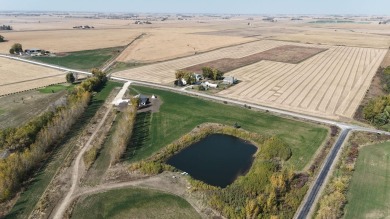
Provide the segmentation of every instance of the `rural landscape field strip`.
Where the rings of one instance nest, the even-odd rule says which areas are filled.
[[[348,202],[346,206],[345,215],[345,219],[362,218],[386,218],[390,213],[390,190],[389,186],[390,174],[390,151],[389,149],[390,143],[386,142],[375,145],[366,146],[361,149],[360,150],[356,165],[349,188],[347,198]]]
[[[349,115],[353,115],[354,111],[353,108],[352,103],[359,103],[363,98],[365,94],[366,93],[361,90],[366,91],[371,84],[371,80],[375,74],[378,66],[379,66],[382,61],[385,54],[379,54],[375,59],[371,65],[370,63],[369,75],[362,75],[357,82],[357,86],[355,86],[341,105],[344,107],[340,109],[340,113],[343,113]],[[352,99],[352,101],[348,100]]]
[[[0,86],[0,95],[4,95],[22,91],[38,88],[53,84],[62,83],[66,82],[65,76],[63,75],[59,75],[61,76],[56,76],[47,78],[40,80],[35,80],[19,83],[15,83],[8,85],[4,85]]]
[[[295,65],[262,61],[227,73],[241,80],[239,84],[228,89],[221,91],[218,95],[249,102],[258,103],[295,111],[334,118],[338,116],[347,117],[352,117],[368,87],[370,82],[386,52],[384,49],[378,49],[347,47],[335,46],[300,63]]]
[[[149,65],[132,69],[122,71],[114,73],[115,76],[124,77],[130,79],[166,84],[174,81],[174,73],[176,70],[203,63],[223,58],[240,58],[251,55],[271,49],[280,46],[290,44],[285,42],[277,41],[257,41],[221,49],[197,55],[173,60]]]

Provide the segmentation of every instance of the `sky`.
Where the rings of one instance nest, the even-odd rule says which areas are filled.
[[[207,13],[230,14],[346,14],[369,15],[389,15],[390,0],[136,0],[47,0],[0,0],[0,11],[14,10],[29,11],[60,11],[121,12],[148,13]]]

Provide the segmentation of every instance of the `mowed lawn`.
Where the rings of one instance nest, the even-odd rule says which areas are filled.
[[[122,49],[122,47],[114,47],[112,48],[107,48],[94,50],[90,50],[74,52],[67,53],[65,56],[43,57],[32,57],[34,60],[50,64],[57,65],[73,69],[85,70],[89,70],[93,68],[97,68],[102,67],[105,63],[116,55],[118,55]]]
[[[43,167],[34,177],[31,182],[27,187],[26,190],[21,193],[20,197],[6,218],[27,218],[38,202],[47,187],[59,168],[60,168],[68,155],[73,149],[73,147],[77,145],[77,141],[80,135],[84,130],[86,126],[104,102],[110,93],[115,87],[122,86],[122,83],[113,82],[109,81],[100,92],[97,93],[92,99],[91,103],[81,117],[72,127],[70,133],[69,131],[60,144],[54,149],[51,153]]]
[[[301,122],[274,116],[264,112],[259,112],[242,107],[209,101],[172,92],[137,86],[130,86],[131,93],[154,94],[163,102],[158,112],[151,114],[149,129],[135,127],[134,134],[143,135],[140,131],[149,133],[143,134],[147,138],[141,144],[136,146],[137,150],[129,156],[127,160],[131,161],[135,161],[146,158],[193,129],[198,125],[209,122],[229,125],[233,125],[237,122],[243,129],[254,132],[267,135],[276,135],[283,139],[291,146],[293,154],[289,162],[294,165],[296,169],[301,170],[312,159],[315,152],[326,138],[328,131],[326,128],[309,123]],[[145,125],[145,121],[141,124]]]
[[[39,92],[44,93],[55,93],[65,90],[69,90],[73,88],[75,86],[73,85],[58,84],[56,85],[52,85],[39,89]]]
[[[189,203],[180,197],[164,193],[151,190],[130,188],[124,189],[113,190],[89,196],[85,198],[81,198],[76,204],[71,217],[73,219],[87,219],[110,218],[114,219],[131,218],[144,219],[153,218],[165,219],[170,218],[174,219],[179,218],[193,219],[197,218],[201,218]]]
[[[390,142],[388,142],[365,147],[360,150],[359,155],[348,193],[347,197],[348,203],[346,207],[345,216],[346,219],[366,218],[388,218],[390,214]]]

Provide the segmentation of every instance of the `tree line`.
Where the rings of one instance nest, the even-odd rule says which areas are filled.
[[[137,111],[139,104],[139,98],[132,98],[131,101],[131,105],[127,107],[123,113],[122,117],[119,119],[117,128],[116,128],[112,138],[111,159],[111,165],[115,164],[115,163],[119,162],[125,152],[127,147],[130,142],[131,137],[133,133],[134,126],[137,113]]]
[[[67,96],[67,101],[66,105],[58,107],[52,112],[44,113],[26,124],[14,129],[10,129],[1,132],[1,137],[2,147],[12,149],[12,153],[7,158],[0,160],[0,201],[5,201],[12,197],[18,190],[21,186],[23,182],[31,176],[35,169],[39,167],[41,162],[48,156],[48,152],[60,141],[70,129],[73,124],[79,119],[89,104],[91,97],[91,92],[101,87],[106,82],[106,77],[102,72],[95,70],[94,76],[87,79],[73,89]]]
[[[13,30],[12,26],[8,25],[1,25],[0,28],[0,30]]]
[[[364,106],[363,111],[363,115],[366,120],[377,127],[381,127],[386,128],[385,126],[389,124],[390,120],[390,66],[386,68],[379,68],[377,74],[381,75],[380,76],[383,89],[386,93],[385,95],[382,95],[371,100]]]

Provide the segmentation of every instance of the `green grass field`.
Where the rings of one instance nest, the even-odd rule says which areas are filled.
[[[241,107],[228,105],[204,100],[171,92],[142,87],[131,86],[131,93],[154,94],[163,101],[158,113],[154,113],[150,115],[144,114],[142,116],[140,125],[136,124],[134,134],[144,136],[142,141],[137,141],[136,149],[135,153],[127,157],[127,161],[136,161],[148,157],[170,143],[187,133],[200,124],[208,122],[219,123],[229,125],[233,125],[236,121],[245,130],[268,135],[276,135],[285,140],[291,147],[293,154],[289,162],[293,164],[295,168],[301,170],[312,159],[315,152],[327,136],[327,129],[313,124],[286,119],[268,114],[269,113],[258,112]],[[149,117],[149,123],[144,119]]]
[[[8,218],[28,218],[28,216],[36,205],[46,188],[49,184],[57,170],[61,167],[67,155],[73,148],[76,144],[79,134],[81,134],[90,120],[103,103],[113,89],[118,86],[122,86],[122,83],[112,82],[109,81],[101,91],[94,96],[90,104],[80,119],[72,126],[71,130],[64,138],[61,144],[57,146],[55,150],[52,153],[42,169],[38,172],[26,189],[21,195],[17,202],[7,217]]]
[[[75,86],[73,85],[69,85],[57,84],[59,85],[54,85],[48,86],[37,90],[40,92],[43,93],[56,93],[64,90],[68,90],[73,88]]]
[[[184,218],[188,219],[197,218],[201,218],[198,214],[186,200],[176,196],[151,190],[137,189],[118,189],[89,196],[78,201],[74,210],[71,218],[78,219],[119,218],[157,218],[162,219],[173,218]]]
[[[387,218],[390,214],[390,142],[375,145],[363,147],[360,151],[349,189],[347,197],[348,203],[345,210],[345,219],[370,218]]]
[[[118,55],[122,48],[123,47],[114,47],[112,48],[107,48],[94,50],[90,50],[74,52],[69,52],[66,56],[46,57],[32,57],[34,60],[46,63],[51,64],[57,65],[73,69],[85,70],[89,70],[93,68],[99,68],[109,60],[116,55]]]

